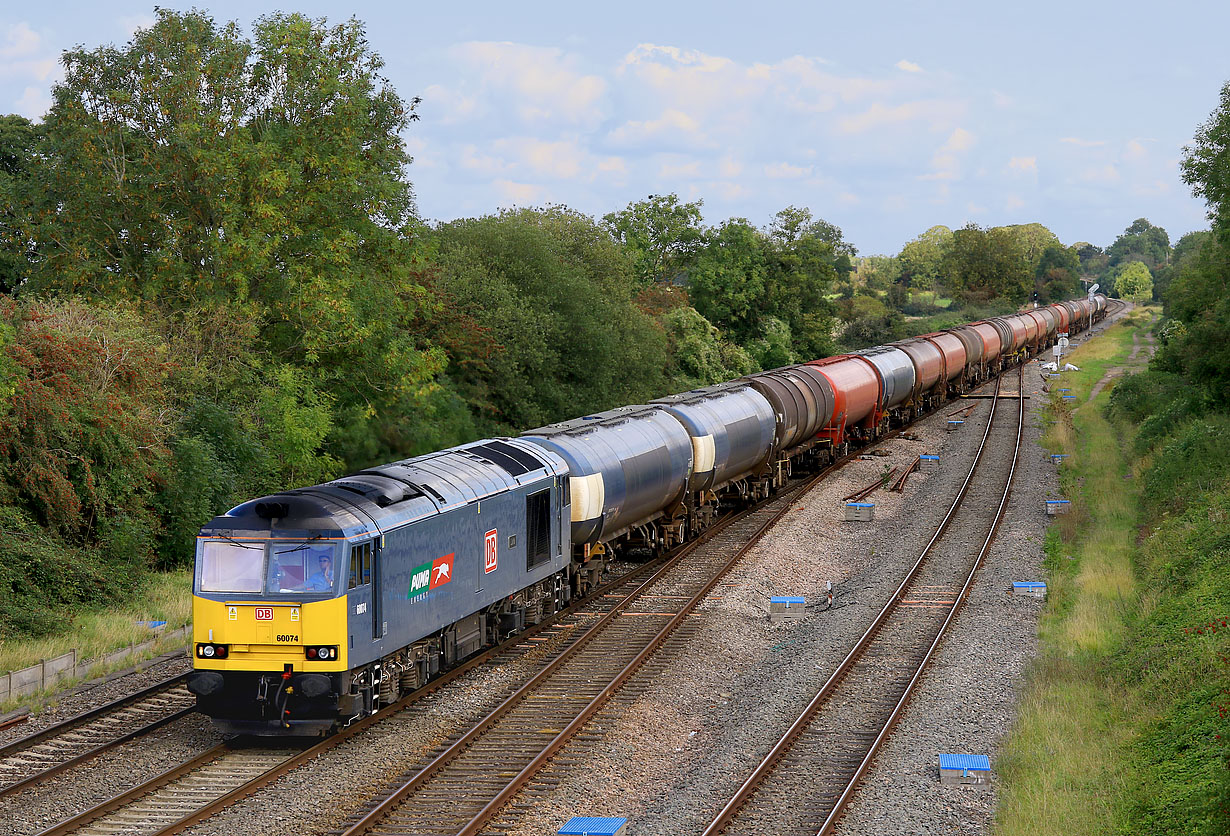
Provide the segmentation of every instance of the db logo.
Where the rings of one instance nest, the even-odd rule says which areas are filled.
[[[497,529],[486,532],[485,538],[485,573],[489,573],[496,570],[498,561],[497,548]]]
[[[274,611],[272,607],[258,607],[254,609],[255,621],[274,621]]]

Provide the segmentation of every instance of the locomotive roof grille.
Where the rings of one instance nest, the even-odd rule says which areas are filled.
[[[476,445],[467,449],[466,452],[501,468],[514,478],[530,471],[543,469],[542,463],[526,452],[504,442],[498,441],[493,441],[488,443]]]

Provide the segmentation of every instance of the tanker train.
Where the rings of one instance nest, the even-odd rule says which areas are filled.
[[[1059,334],[1079,332],[1104,315],[1107,300],[1101,295],[974,323],[862,351],[749,375],[737,380],[531,430],[516,438],[489,439],[371,469],[330,482],[248,501],[209,522],[198,538],[194,582],[194,668],[187,685],[203,711],[225,730],[271,735],[325,733],[377,710],[463,658],[547,617],[596,585],[613,553],[665,550],[704,531],[722,506],[762,499],[784,485],[793,472],[814,469],[997,374],[1052,344]]]

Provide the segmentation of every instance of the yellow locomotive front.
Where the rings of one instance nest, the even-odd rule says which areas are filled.
[[[341,679],[347,670],[347,599],[339,568],[342,538],[278,538],[269,531],[233,531],[227,534],[202,533],[198,541],[194,593],[194,671],[188,687],[198,698],[198,706],[227,731],[265,733],[323,733],[333,726],[338,716],[337,695],[344,690]]]

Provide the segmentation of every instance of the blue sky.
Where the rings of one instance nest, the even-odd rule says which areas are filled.
[[[366,23],[373,48],[387,61],[386,74],[402,97],[422,96],[421,119],[406,133],[420,213],[433,221],[486,214],[504,207],[561,203],[598,217],[650,194],[673,192],[688,200],[702,199],[708,223],[737,215],[765,227],[784,206],[803,206],[839,227],[862,254],[892,254],[931,225],[1045,223],[1066,243],[1086,240],[1105,247],[1137,217],[1147,217],[1177,237],[1207,226],[1204,208],[1178,176],[1182,148],[1217,104],[1220,87],[1230,78],[1230,4],[1218,2],[1035,2],[1027,5],[978,2],[626,2],[301,3],[161,2],[167,8],[205,8],[219,21],[237,20],[246,32],[257,16],[280,8],[337,21],[354,15]],[[64,49],[126,43],[136,27],[153,22],[152,4],[114,0],[98,3],[7,4],[0,12],[0,110],[38,118],[46,110]]]

